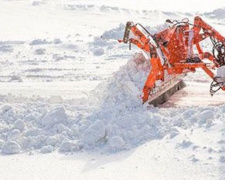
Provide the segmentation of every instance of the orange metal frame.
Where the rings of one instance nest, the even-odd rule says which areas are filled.
[[[130,43],[134,44],[145,52],[150,54],[150,62],[152,67],[150,72],[145,83],[143,90],[143,98],[142,96],[143,103],[147,101],[152,89],[153,89],[157,80],[164,80],[164,70],[167,70],[169,74],[180,74],[190,72],[195,72],[195,68],[201,68],[212,78],[216,77],[210,69],[202,60],[206,58],[210,60],[213,64],[212,69],[219,66],[214,57],[210,52],[203,52],[203,51],[199,43],[208,37],[212,37],[225,44],[225,38],[209,25],[205,22],[198,16],[194,20],[194,25],[190,28],[189,23],[182,22],[182,24],[174,25],[171,27],[154,35],[154,41],[158,44],[154,45],[148,37],[139,29],[137,25],[132,25],[129,30],[133,34],[129,40]],[[163,54],[167,61],[166,63],[162,64],[157,49],[159,49]],[[185,60],[193,58],[197,56],[200,61],[191,63]],[[195,45],[198,52],[197,55],[193,53],[193,48]],[[225,90],[225,88],[221,89]]]

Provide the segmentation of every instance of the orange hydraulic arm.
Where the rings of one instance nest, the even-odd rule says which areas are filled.
[[[156,79],[157,80],[163,80],[164,75],[163,67],[161,63],[156,50],[156,46],[154,45],[150,42],[150,38],[151,34],[149,32],[148,36],[150,37],[147,37],[137,26],[139,25],[133,25],[133,23],[128,21],[125,30],[125,32],[123,40],[119,42],[129,43],[128,42],[133,44],[137,46],[145,52],[150,57],[151,69],[143,89],[143,94],[142,98],[143,102],[146,102],[148,99],[150,92],[154,87]]]
[[[164,71],[166,71],[171,75],[185,74],[188,72],[195,72],[195,68],[202,68],[214,81],[215,86],[219,86],[219,90],[221,88],[225,91],[225,77],[222,83],[218,81],[218,77],[215,76],[211,69],[220,67],[225,65],[225,38],[218,32],[205,22],[198,16],[194,18],[194,24],[190,24],[188,20],[186,19],[180,22],[167,20],[168,23],[172,23],[172,26],[156,34],[152,35],[140,24],[134,24],[128,21],[125,29],[124,38],[119,42],[134,44],[145,52],[148,56],[152,67],[145,83],[143,90],[143,98],[142,96],[143,103],[147,101],[151,92],[154,87],[157,80],[161,80],[164,81]],[[212,42],[213,46],[213,53],[203,51],[200,45],[200,42],[207,38],[210,38]],[[205,58],[210,60],[214,64],[211,67],[202,61]],[[194,54],[193,46],[197,48],[198,54]],[[216,92],[212,90],[212,86],[211,85],[211,96]]]
[[[208,37],[210,37],[213,41],[213,43],[216,43],[216,40],[221,43],[221,44],[224,48],[225,44],[225,38],[218,32],[204,21],[198,16],[194,18],[194,25],[192,29],[194,33],[194,38],[192,43],[195,44],[199,54],[201,57],[202,58],[206,58],[210,60],[218,67],[222,65],[224,65],[224,54],[218,49],[220,52],[218,57],[214,57],[210,52],[203,52],[201,47],[200,46],[199,42],[202,41]],[[200,31],[203,30],[203,33],[200,34]]]

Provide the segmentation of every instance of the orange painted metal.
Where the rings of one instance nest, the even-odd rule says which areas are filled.
[[[131,36],[130,34],[129,42],[135,45],[147,53],[150,57],[151,69],[143,89],[143,98],[142,96],[143,103],[147,101],[152,89],[153,89],[157,80],[164,80],[164,71],[168,71],[168,74],[175,75],[190,72],[195,72],[195,68],[201,68],[212,78],[216,77],[215,76],[211,69],[221,66],[217,62],[215,58],[211,53],[203,51],[199,43],[208,37],[213,38],[225,45],[225,38],[209,25],[205,22],[198,16],[194,18],[194,25],[191,25],[187,22],[178,23],[154,35],[147,35],[141,31],[137,25],[133,25],[129,28]],[[202,61],[203,59],[207,59],[212,62],[212,66],[208,68],[207,64]],[[164,58],[164,63],[162,63],[162,57],[157,53],[160,51]],[[194,54],[194,46],[196,47],[198,54]],[[221,89],[225,90],[225,87]]]

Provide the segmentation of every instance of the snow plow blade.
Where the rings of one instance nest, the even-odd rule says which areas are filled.
[[[154,89],[151,95],[146,103],[147,103],[156,107],[164,103],[174,94],[178,91],[182,89],[186,86],[183,80],[181,79],[186,75],[181,75],[179,76],[174,78],[169,81],[164,83],[160,86],[155,88]]]

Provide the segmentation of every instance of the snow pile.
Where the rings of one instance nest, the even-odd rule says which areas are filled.
[[[42,153],[48,153],[53,151],[59,148],[59,152],[64,152],[77,150],[81,147],[78,141],[79,137],[79,124],[76,124],[77,119],[73,116],[69,116],[65,110],[64,106],[51,107],[47,104],[37,104],[39,103],[31,104],[27,104],[22,106],[2,105],[0,108],[1,111],[0,116],[1,119],[0,124],[0,148],[2,153],[7,154],[12,154],[27,151],[38,150]]]
[[[125,26],[124,24],[120,24],[119,26],[110,30],[105,31],[102,36],[102,39],[106,39],[107,40],[112,39],[116,40],[124,38],[123,37],[124,32],[125,30]],[[166,23],[162,23],[164,24],[160,24],[152,27],[148,26],[145,26],[146,29],[152,34],[154,34],[167,28],[168,28],[168,24]]]
[[[206,13],[204,14],[206,17],[219,19],[219,20],[223,20],[225,17],[225,8],[220,8],[218,9],[217,9],[212,12]]]
[[[165,135],[170,134],[170,138],[172,138],[179,134],[179,129],[181,128],[185,129],[200,126],[206,128],[208,128],[212,126],[214,120],[218,120],[221,118],[224,108],[223,106],[222,112],[219,108],[210,107],[206,108],[176,109],[161,109],[145,106],[142,105],[140,96],[142,88],[150,68],[148,61],[140,54],[137,54],[134,58],[129,61],[126,66],[122,67],[120,71],[116,72],[112,78],[108,80],[108,83],[99,86],[96,90],[90,103],[100,107],[87,118],[89,122],[94,122],[88,128],[87,132],[83,138],[82,142],[89,142],[84,144],[84,147],[88,149],[91,148],[101,146],[104,141],[105,147],[108,151],[116,150],[129,149],[150,140],[163,138]],[[182,147],[187,145],[183,144]]]
[[[133,148],[141,144],[154,139],[161,139],[167,135],[171,140],[181,133],[183,129],[199,127],[206,129],[210,129],[217,121],[221,121],[224,117],[225,105],[220,108],[213,107],[182,109],[161,109],[147,106],[142,104],[140,96],[142,91],[142,88],[148,74],[150,67],[149,61],[145,59],[142,54],[136,54],[133,58],[107,81],[99,85],[91,95],[87,104],[77,106],[73,106],[69,104],[54,106],[44,103],[32,103],[16,104],[12,105],[3,103],[0,107],[0,151],[4,154],[12,154],[29,151],[32,152],[49,153],[56,150],[63,153],[85,150],[98,149],[103,152],[108,152],[124,150]],[[194,146],[194,142],[188,141],[188,143],[184,142],[177,145],[178,147],[186,148]]]
[[[105,39],[113,39],[118,40],[116,39],[120,39],[124,38],[122,37],[124,33],[125,27],[125,25],[124,24],[120,24],[117,28],[114,28],[110,30],[104,32],[102,36],[104,40]]]
[[[121,24],[116,28],[114,28],[110,30],[106,31],[99,37],[94,37],[94,41],[90,43],[89,42],[90,46],[89,49],[94,53],[92,54],[96,56],[100,56],[104,55],[107,50],[113,51],[111,50],[113,49],[117,50],[117,48],[116,48],[118,45],[119,44],[117,40],[123,38],[123,35],[125,27],[123,24]]]
[[[117,151],[134,148],[141,144],[154,139],[160,139],[167,135],[171,140],[181,133],[183,129],[202,127],[207,131],[215,122],[220,121],[224,118],[225,106],[219,108],[213,107],[182,109],[160,109],[145,105],[142,105],[141,97],[142,89],[150,70],[150,63],[142,54],[138,53],[106,81],[101,83],[88,98],[88,104],[77,105],[67,104],[54,106],[44,102],[40,99],[33,103],[28,102],[19,104],[0,104],[0,152],[4,154],[13,154],[23,152],[32,152],[49,153],[54,151],[58,151],[64,153],[84,150],[99,149],[104,152]],[[117,42],[108,40],[119,38],[124,30],[124,25],[120,25],[119,27],[105,32],[101,38],[95,38],[93,43],[89,44],[95,55],[98,56],[103,55],[106,49],[114,47]],[[45,39],[36,39],[29,44],[34,47],[49,44],[57,44],[61,41],[48,41]],[[190,141],[182,141],[177,147],[187,148],[195,145]],[[153,34],[163,26],[159,26],[150,29]],[[62,99],[56,97],[50,100],[56,102],[62,103]],[[36,52],[38,55],[44,53],[40,48]]]
[[[31,0],[31,5],[34,6],[38,6],[46,4],[48,2],[41,0],[33,0],[32,2]]]
[[[99,106],[99,104],[103,104],[99,107],[102,108],[107,108],[111,106],[117,106],[123,104],[130,105],[128,104],[133,104],[134,106],[138,105],[139,106],[141,104],[140,97],[142,90],[142,89],[150,70],[150,64],[148,60],[140,53],[136,53],[133,59],[129,60],[125,66],[121,67],[119,71],[115,73],[112,77],[108,79],[106,83],[105,82],[99,85],[99,86],[96,90],[95,88],[93,95],[91,95],[90,103],[94,103]]]
[[[113,28],[109,30],[107,30],[99,37],[94,37],[94,41],[90,43],[89,44],[89,50],[92,51],[93,55],[98,56],[107,55],[109,54],[110,55],[112,54],[117,57],[120,57],[120,60],[124,55],[124,51],[120,51],[124,48],[128,49],[127,44],[122,43],[118,43],[118,39],[119,40],[123,39],[123,37],[125,29],[125,24],[120,24],[115,28]],[[168,28],[168,24],[166,23],[164,23],[159,25],[151,27],[149,26],[145,26],[146,29],[152,34],[154,34],[167,28]],[[131,46],[133,47],[137,49],[135,46]],[[130,52],[126,52],[127,55]],[[107,56],[105,57],[108,58]]]

